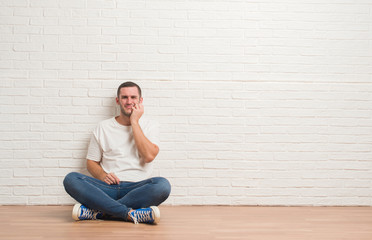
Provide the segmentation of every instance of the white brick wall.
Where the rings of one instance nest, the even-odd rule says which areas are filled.
[[[318,0],[235,1],[183,0],[171,1],[117,0],[99,1],[77,0],[64,1],[16,0],[3,0],[0,4],[0,162],[0,204],[70,204],[74,201],[63,191],[62,182],[65,173],[83,170],[90,130],[101,120],[111,117],[116,112],[114,98],[117,85],[126,80],[138,82],[143,88],[147,115],[157,119],[161,124],[161,152],[156,161],[156,173],[168,178],[174,187],[167,204],[280,205],[372,205],[372,2],[368,0],[342,1]]]

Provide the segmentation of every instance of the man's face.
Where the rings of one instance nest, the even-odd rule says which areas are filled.
[[[115,98],[117,103],[120,107],[121,113],[128,117],[130,117],[132,113],[133,106],[136,104],[142,103],[142,99],[139,95],[139,93],[137,87],[123,87],[125,88],[121,88],[120,91],[119,98]]]

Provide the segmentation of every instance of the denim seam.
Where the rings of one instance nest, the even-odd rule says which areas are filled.
[[[147,184],[149,183],[153,183],[152,179],[147,179],[147,181],[137,183],[137,184],[129,186],[130,187],[123,187],[119,186],[119,189],[123,189],[136,188],[142,185],[142,186]]]
[[[97,185],[111,189],[117,189],[117,187],[111,187],[111,185],[106,184],[108,185],[106,185],[99,182],[92,181],[88,178],[84,177],[81,177],[81,179],[89,183],[89,184],[96,185]]]

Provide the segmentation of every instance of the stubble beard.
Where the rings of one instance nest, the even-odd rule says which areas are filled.
[[[126,112],[124,108],[120,105],[120,110],[123,115],[127,117],[130,117],[132,113],[132,111],[130,112]]]

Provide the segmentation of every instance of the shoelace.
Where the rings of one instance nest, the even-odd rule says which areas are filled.
[[[88,219],[94,219],[95,212],[92,210],[87,208],[83,208],[82,211],[81,218]]]
[[[138,224],[140,222],[147,222],[152,220],[152,217],[149,215],[151,215],[151,211],[139,211],[135,210],[133,213],[132,218],[135,224]]]

